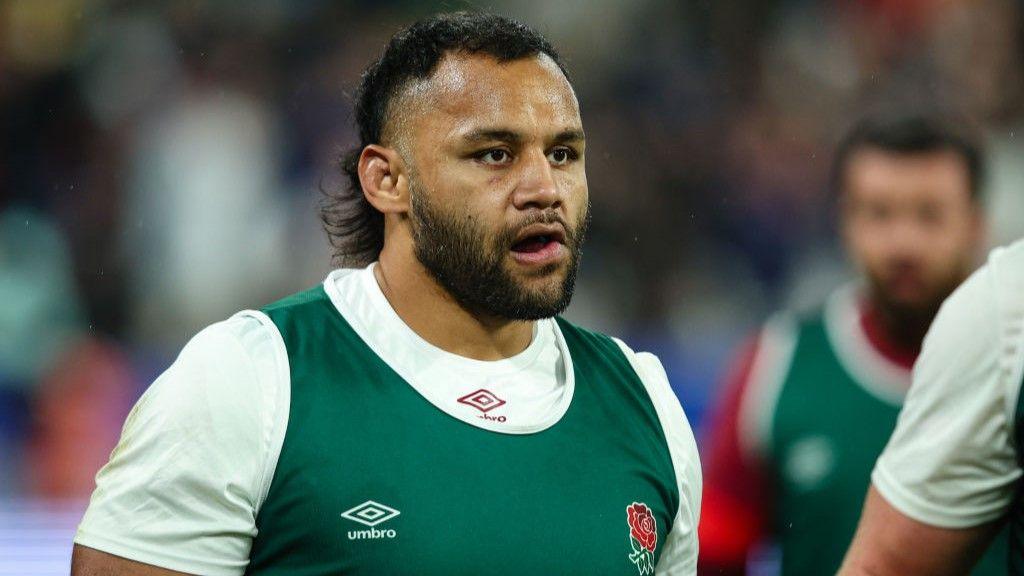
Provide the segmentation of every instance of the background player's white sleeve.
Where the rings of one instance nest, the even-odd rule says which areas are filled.
[[[257,312],[246,312],[203,330],[188,343],[172,366],[153,383],[127,417],[120,441],[107,464],[97,475],[97,485],[74,542],[135,561],[179,571],[216,576],[242,574],[247,564],[252,537],[256,534],[255,517],[269,487],[287,422],[289,391],[287,357],[279,334],[269,319]]]
[[[678,484],[680,505],[655,570],[656,576],[688,576],[696,574],[698,553],[698,539],[697,530],[700,514],[702,490],[702,476],[698,451],[691,427],[678,400],[669,383],[666,372],[657,357],[649,353],[635,353],[621,341],[616,340],[644,384],[653,403],[666,437]]]
[[[1006,294],[1018,302],[1024,301],[1015,290],[1024,290],[1020,268],[1024,268],[1024,258],[1006,263],[996,251],[986,266],[976,273],[944,303],[929,332],[914,371],[914,379],[894,433],[872,473],[872,484],[890,504],[911,518],[930,525],[949,528],[976,526],[997,519],[1005,513],[1014,498],[1016,481],[1021,475],[1013,446],[1013,414],[1021,377],[1020,366],[1024,353],[1021,348],[1020,311],[1007,306]]]

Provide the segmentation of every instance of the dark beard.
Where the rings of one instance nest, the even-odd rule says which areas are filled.
[[[472,218],[446,214],[434,207],[422,192],[411,185],[411,225],[415,256],[447,292],[462,306],[473,313],[512,320],[534,320],[552,317],[564,311],[572,299],[581,253],[581,247],[589,222],[589,210],[574,230],[566,227],[565,246],[570,256],[565,274],[559,286],[553,291],[528,290],[515,280],[505,266],[505,261],[519,231],[527,225],[555,221],[541,212],[499,232],[496,236],[491,235]],[[538,274],[547,275],[556,271],[559,263],[540,269]]]
[[[917,305],[912,305],[891,299],[880,284],[869,277],[870,293],[886,332],[894,343],[905,349],[919,349],[930,326],[945,299],[952,293],[964,278],[951,279],[940,289],[935,292],[935,296],[927,302]]]

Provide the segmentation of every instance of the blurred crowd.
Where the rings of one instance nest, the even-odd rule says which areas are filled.
[[[989,161],[986,200],[992,215],[991,245],[1024,236],[1024,142],[1014,134],[1024,127],[1024,16],[1014,0],[701,0],[697,1],[605,0],[450,2],[303,0],[200,1],[2,0],[0,15],[0,496],[55,499],[87,497],[134,401],[194,332],[243,308],[255,307],[318,282],[334,264],[316,213],[321,189],[344,185],[336,160],[355,141],[349,97],[365,67],[400,26],[436,9],[487,8],[519,18],[545,32],[565,56],[583,109],[594,223],[570,317],[658,354],[698,431],[726,359],[735,345],[774,308],[812,303],[849,275],[835,231],[828,175],[833,143],[858,114],[877,105],[940,106],[973,119],[983,130]]]

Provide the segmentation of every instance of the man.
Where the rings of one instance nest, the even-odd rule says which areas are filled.
[[[924,351],[914,371],[914,382],[894,433],[876,465],[860,525],[840,574],[847,576],[941,576],[967,573],[1000,527],[1008,521],[1011,547],[1004,573],[1024,575],[1024,511],[1020,494],[1024,439],[1024,300],[1024,242],[1019,241],[1008,248],[994,250],[987,263],[946,301],[925,341]]]
[[[336,270],[319,286],[257,311],[246,311],[199,333],[140,401],[126,423],[121,443],[97,478],[97,487],[76,538],[73,574],[624,574],[694,574],[701,479],[693,435],[657,358],[554,318],[569,304],[588,216],[583,133],[577,100],[553,48],[539,34],[507,18],[458,12],[425,19],[398,33],[364,74],[355,104],[362,145],[345,163],[353,188],[327,205],[323,214],[328,232],[343,257],[361,259],[364,268]]]
[[[983,235],[982,212],[978,197],[981,163],[978,147],[938,119],[923,115],[876,115],[856,124],[837,148],[832,179],[840,210],[840,227],[847,252],[860,272],[862,282],[837,290],[819,311],[798,316],[779,314],[768,323],[738,361],[722,409],[711,434],[701,535],[701,572],[711,574],[744,574],[756,545],[772,539],[780,550],[782,574],[804,575],[835,574],[853,536],[872,465],[892,432],[924,334],[944,298],[969,274]]]

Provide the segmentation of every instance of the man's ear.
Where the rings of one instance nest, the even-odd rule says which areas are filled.
[[[409,208],[408,190],[405,172],[405,166],[401,156],[396,150],[371,143],[362,150],[358,163],[358,173],[362,189],[367,201],[379,211],[385,214],[406,212]]]

